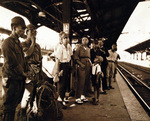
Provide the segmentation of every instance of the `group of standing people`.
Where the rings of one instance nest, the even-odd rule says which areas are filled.
[[[114,89],[111,84],[112,80],[114,80],[114,78],[118,54],[116,53],[117,49],[117,45],[113,44],[111,49],[107,51],[107,48],[105,48],[103,40],[98,40],[97,44],[94,42],[91,44],[92,46],[91,50],[88,45],[89,45],[89,41],[87,37],[82,37],[82,39],[80,45],[76,48],[74,52],[73,53],[70,44],[68,35],[64,32],[60,32],[59,37],[60,35],[60,42],[56,47],[54,52],[55,54],[56,60],[56,64],[55,68],[57,71],[56,75],[57,74],[61,71],[63,71],[63,75],[61,77],[60,75],[59,87],[58,85],[59,91],[60,99],[58,100],[62,102],[62,105],[65,110],[67,108],[66,103],[68,103],[68,101],[66,97],[65,99],[65,94],[70,85],[70,75],[71,71],[76,72],[74,79],[72,79],[72,83],[77,83],[75,84],[71,84],[75,87],[71,87],[75,93],[74,95],[75,97],[75,102],[78,104],[83,104],[83,103],[88,101],[89,100],[85,97],[88,97],[92,91],[92,86],[90,85],[93,85],[94,89],[94,93],[93,104],[98,104],[99,102],[99,92],[103,94],[107,94],[106,90]],[[73,64],[71,64],[71,60],[73,60]],[[77,65],[75,66],[71,67],[73,66],[71,65]]]
[[[37,33],[35,25],[30,24],[26,27],[24,20],[20,17],[14,17],[11,21],[11,26],[12,32],[10,36],[2,43],[2,51],[4,58],[4,62],[2,70],[3,99],[3,111],[4,115],[3,117],[3,121],[14,121],[15,111],[18,104],[22,101],[21,105],[22,107],[22,113],[25,117],[21,119],[22,121],[26,120],[26,113],[27,105],[33,106],[33,102],[36,96],[37,88],[40,90],[39,86],[44,79],[42,69],[42,57],[40,45],[36,43],[36,35]],[[118,55],[116,52],[117,48],[116,44],[112,45],[112,49],[108,50],[104,47],[104,44],[102,40],[98,40],[98,44],[93,43],[91,44],[93,48],[91,49],[88,47],[89,41],[87,37],[82,37],[81,44],[77,47],[75,51],[73,52],[71,47],[68,34],[64,32],[60,32],[59,37],[60,35],[60,41],[54,50],[55,58],[56,59],[54,76],[59,78],[59,82],[57,84],[58,92],[61,104],[63,109],[66,109],[68,100],[65,95],[67,91],[70,91],[70,73],[75,70],[77,78],[76,79],[77,84],[76,87],[71,87],[75,92],[75,101],[78,105],[88,101],[87,97],[92,91],[91,81],[94,88],[94,93],[93,104],[99,104],[99,92],[106,94],[105,90],[114,89],[111,84],[114,77],[116,65]],[[26,38],[24,42],[20,43],[19,37],[23,37],[26,31]],[[26,93],[25,88],[31,93],[28,97],[24,94]],[[50,87],[52,86],[44,82],[46,86],[42,86],[43,88],[48,86]],[[76,65],[74,69],[72,66],[72,65]],[[47,92],[43,95],[47,96]],[[56,98],[58,96],[52,96]],[[41,113],[44,114],[44,112]]]
[[[101,39],[96,43],[95,42],[91,43],[92,48],[90,49],[88,46],[88,42],[89,44],[88,38],[84,37],[83,36],[81,45],[77,48],[74,54],[74,60],[76,61],[77,65],[77,77],[78,75],[77,82],[78,80],[77,89],[76,102],[77,104],[81,104],[88,101],[88,100],[89,99],[85,98],[91,91],[91,82],[94,89],[94,98],[92,98],[93,104],[96,105],[99,103],[99,93],[103,94],[107,94],[106,91],[107,90],[114,89],[111,83],[114,79],[115,72],[118,55],[116,52],[117,50],[117,45],[115,44],[113,44],[111,49],[109,50],[104,46],[104,42],[103,38]]]

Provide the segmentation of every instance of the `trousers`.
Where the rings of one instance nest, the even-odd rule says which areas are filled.
[[[113,79],[115,70],[115,63],[113,62],[108,62],[107,71],[106,75],[107,79],[107,83],[110,87],[111,85],[111,83]]]
[[[79,66],[78,66],[77,70],[78,80],[77,85],[77,89],[76,98],[80,98],[82,94],[85,95],[89,93],[90,87],[90,81],[91,71],[91,67],[90,62],[86,59],[82,59],[81,62],[85,65],[85,69],[84,69]]]
[[[59,86],[59,94],[62,100],[64,99],[65,95],[66,92],[69,85],[70,77],[70,64],[68,63],[61,63],[60,66],[60,70],[63,70],[63,76],[60,77]]]
[[[24,79],[20,80],[8,79],[7,84],[7,85],[2,87],[3,93],[3,111],[4,115],[3,117],[3,121],[14,121],[15,113],[16,108],[19,103],[21,102],[23,95],[25,87],[25,81]]]

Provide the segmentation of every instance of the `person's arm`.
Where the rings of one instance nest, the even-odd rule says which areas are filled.
[[[31,45],[28,50],[24,51],[25,55],[25,57],[27,57],[31,56],[34,50],[35,44],[36,46],[35,39],[36,38],[31,38],[31,43],[32,41]],[[24,49],[23,48],[23,50],[24,50]]]
[[[39,64],[40,70],[39,75],[41,76],[39,76],[41,80],[42,78],[42,60],[43,58],[40,45],[38,44],[35,45],[38,47],[39,53],[39,62],[40,66]]]
[[[69,43],[69,48],[70,54],[72,61],[74,58],[73,57],[73,53],[72,48]]]
[[[24,69],[20,64],[18,61],[17,56],[16,58],[15,48],[12,40],[7,39],[7,40],[4,41],[2,45],[3,57],[4,55],[5,62],[7,62],[8,66],[8,68],[12,69],[12,71],[13,69],[15,73],[19,75],[23,75],[24,76],[25,75],[24,70]]]
[[[56,56],[55,54],[56,58],[56,63],[55,61],[56,65],[56,74],[58,74],[60,70],[60,60],[62,56],[63,53],[62,46],[59,46],[57,49]]]
[[[80,55],[80,48],[81,47],[77,48],[76,52],[75,50],[74,59],[76,60],[77,64],[78,64],[83,68],[85,68],[85,65],[82,63],[81,63],[79,55]]]

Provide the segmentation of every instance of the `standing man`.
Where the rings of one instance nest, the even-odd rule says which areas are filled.
[[[89,41],[87,37],[83,37],[82,39],[82,43],[81,46],[79,46],[75,52],[74,57],[75,60],[78,65],[77,70],[78,78],[77,91],[76,98],[75,102],[78,104],[83,104],[83,102],[87,102],[89,100],[85,98],[85,96],[89,91],[90,80],[91,64],[92,64],[90,58],[90,48],[88,47],[88,43]]]
[[[115,69],[116,65],[115,67],[115,61],[116,63],[118,54],[116,53],[117,47],[117,45],[115,44],[113,44],[111,49],[109,51],[108,49],[109,55],[107,58],[108,62],[107,70],[107,74],[106,72],[107,76],[105,77],[107,77],[107,81],[108,89],[114,89],[111,84],[111,83],[114,78]]]
[[[19,37],[23,37],[26,26],[24,20],[20,17],[17,16],[17,17],[12,18],[11,22],[11,26],[12,32],[10,36],[2,42],[2,51],[4,58],[4,62],[2,70],[2,76],[3,94],[3,112],[4,114],[3,121],[14,121],[16,106],[20,103],[24,92],[24,88],[26,76],[25,71],[26,66],[23,52],[22,47],[19,40]]]
[[[102,77],[102,82],[103,90],[105,90],[107,89],[107,85],[106,74],[106,69],[108,64],[106,56],[107,58],[109,55],[108,51],[106,47],[104,47],[104,41],[103,43],[104,39],[105,38],[103,38],[99,40],[98,43],[98,47],[96,53],[96,55],[104,57],[103,58],[103,62],[101,64],[101,68],[104,75],[103,79]],[[105,91],[103,92],[106,93]]]
[[[21,102],[22,112],[26,113],[25,112],[27,111],[23,110],[26,108],[27,104],[27,102],[29,102],[31,107],[32,108],[36,93],[37,82],[41,80],[42,64],[42,57],[40,45],[36,43],[36,35],[37,33],[36,28],[33,24],[29,24],[28,26],[27,24],[26,32],[27,36],[26,41],[22,43],[22,45],[24,53],[27,63],[27,76],[28,76],[27,80],[31,80],[31,82],[25,85],[28,90],[27,92],[25,89],[25,93],[23,97],[22,104]],[[26,99],[27,95],[25,94],[28,92],[30,92],[30,102],[29,99]],[[24,116],[27,114],[21,114]]]

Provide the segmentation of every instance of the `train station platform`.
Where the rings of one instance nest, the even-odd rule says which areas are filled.
[[[74,98],[70,98],[69,101],[68,108],[65,110],[63,110],[64,116],[63,120],[61,121],[149,121],[150,119],[149,117],[137,100],[133,94],[130,90],[125,82],[118,72],[116,78],[116,82],[113,82],[112,85],[115,89],[107,91],[107,95],[100,94],[100,101],[99,105],[92,105],[90,102],[92,97],[89,98],[89,102],[86,103],[82,105],[78,105],[74,104]],[[2,85],[1,76],[0,78],[0,121],[1,121],[2,105],[2,97],[1,93]]]

